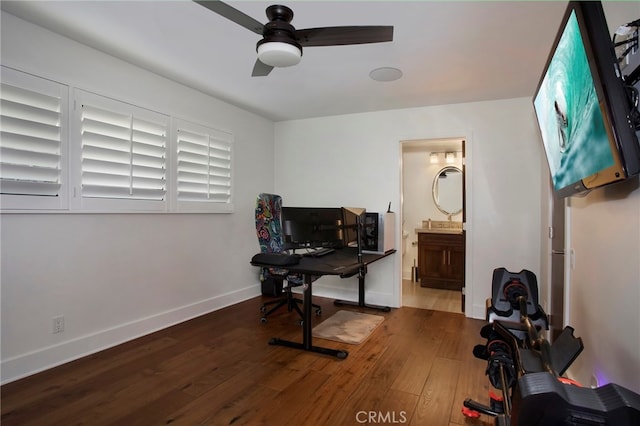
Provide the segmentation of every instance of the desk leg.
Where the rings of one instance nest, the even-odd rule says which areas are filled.
[[[334,303],[335,306],[353,306],[377,310],[384,312],[389,312],[391,307],[385,306],[371,305],[365,303],[365,286],[366,266],[361,268],[361,269],[358,275],[358,283],[359,287],[358,290],[359,294],[358,298],[358,302],[347,301],[343,300],[335,300]]]
[[[344,360],[348,355],[347,351],[314,346],[312,344],[312,276],[306,274],[303,294],[303,338],[302,343],[294,342],[276,338],[272,338],[269,342],[270,345],[277,345],[333,356]]]

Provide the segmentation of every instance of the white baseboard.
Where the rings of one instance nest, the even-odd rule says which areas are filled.
[[[402,279],[405,280],[410,280],[412,279],[411,275],[412,271],[411,269],[407,269],[403,268],[402,273]]]
[[[188,320],[223,308],[260,295],[260,285],[256,285],[160,313],[70,340],[7,359],[1,361],[1,384],[5,384],[109,348]]]
[[[474,304],[472,307],[472,318],[477,319],[486,320],[487,310],[485,305],[480,305]]]

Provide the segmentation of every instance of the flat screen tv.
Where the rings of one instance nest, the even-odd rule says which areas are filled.
[[[560,197],[566,197],[629,178],[640,174],[640,147],[636,130],[631,118],[632,104],[616,56],[601,3],[596,1],[569,3],[535,94],[533,102],[550,171],[555,192]]]

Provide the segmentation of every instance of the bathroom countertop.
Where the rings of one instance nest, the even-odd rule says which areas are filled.
[[[417,234],[423,233],[444,234],[461,234],[463,226],[462,222],[458,221],[448,221],[434,220],[428,219],[430,220],[423,220],[421,223],[422,227],[414,229]]]
[[[424,233],[445,234],[460,234],[462,233],[462,229],[452,228],[434,228],[430,229],[426,228],[416,228],[415,231],[417,233]]]

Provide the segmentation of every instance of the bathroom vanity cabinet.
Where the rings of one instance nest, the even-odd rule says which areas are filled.
[[[420,280],[420,285],[424,287],[453,290],[461,290],[463,286],[464,270],[464,246],[462,233],[430,232],[420,232],[418,236],[418,272]]]

